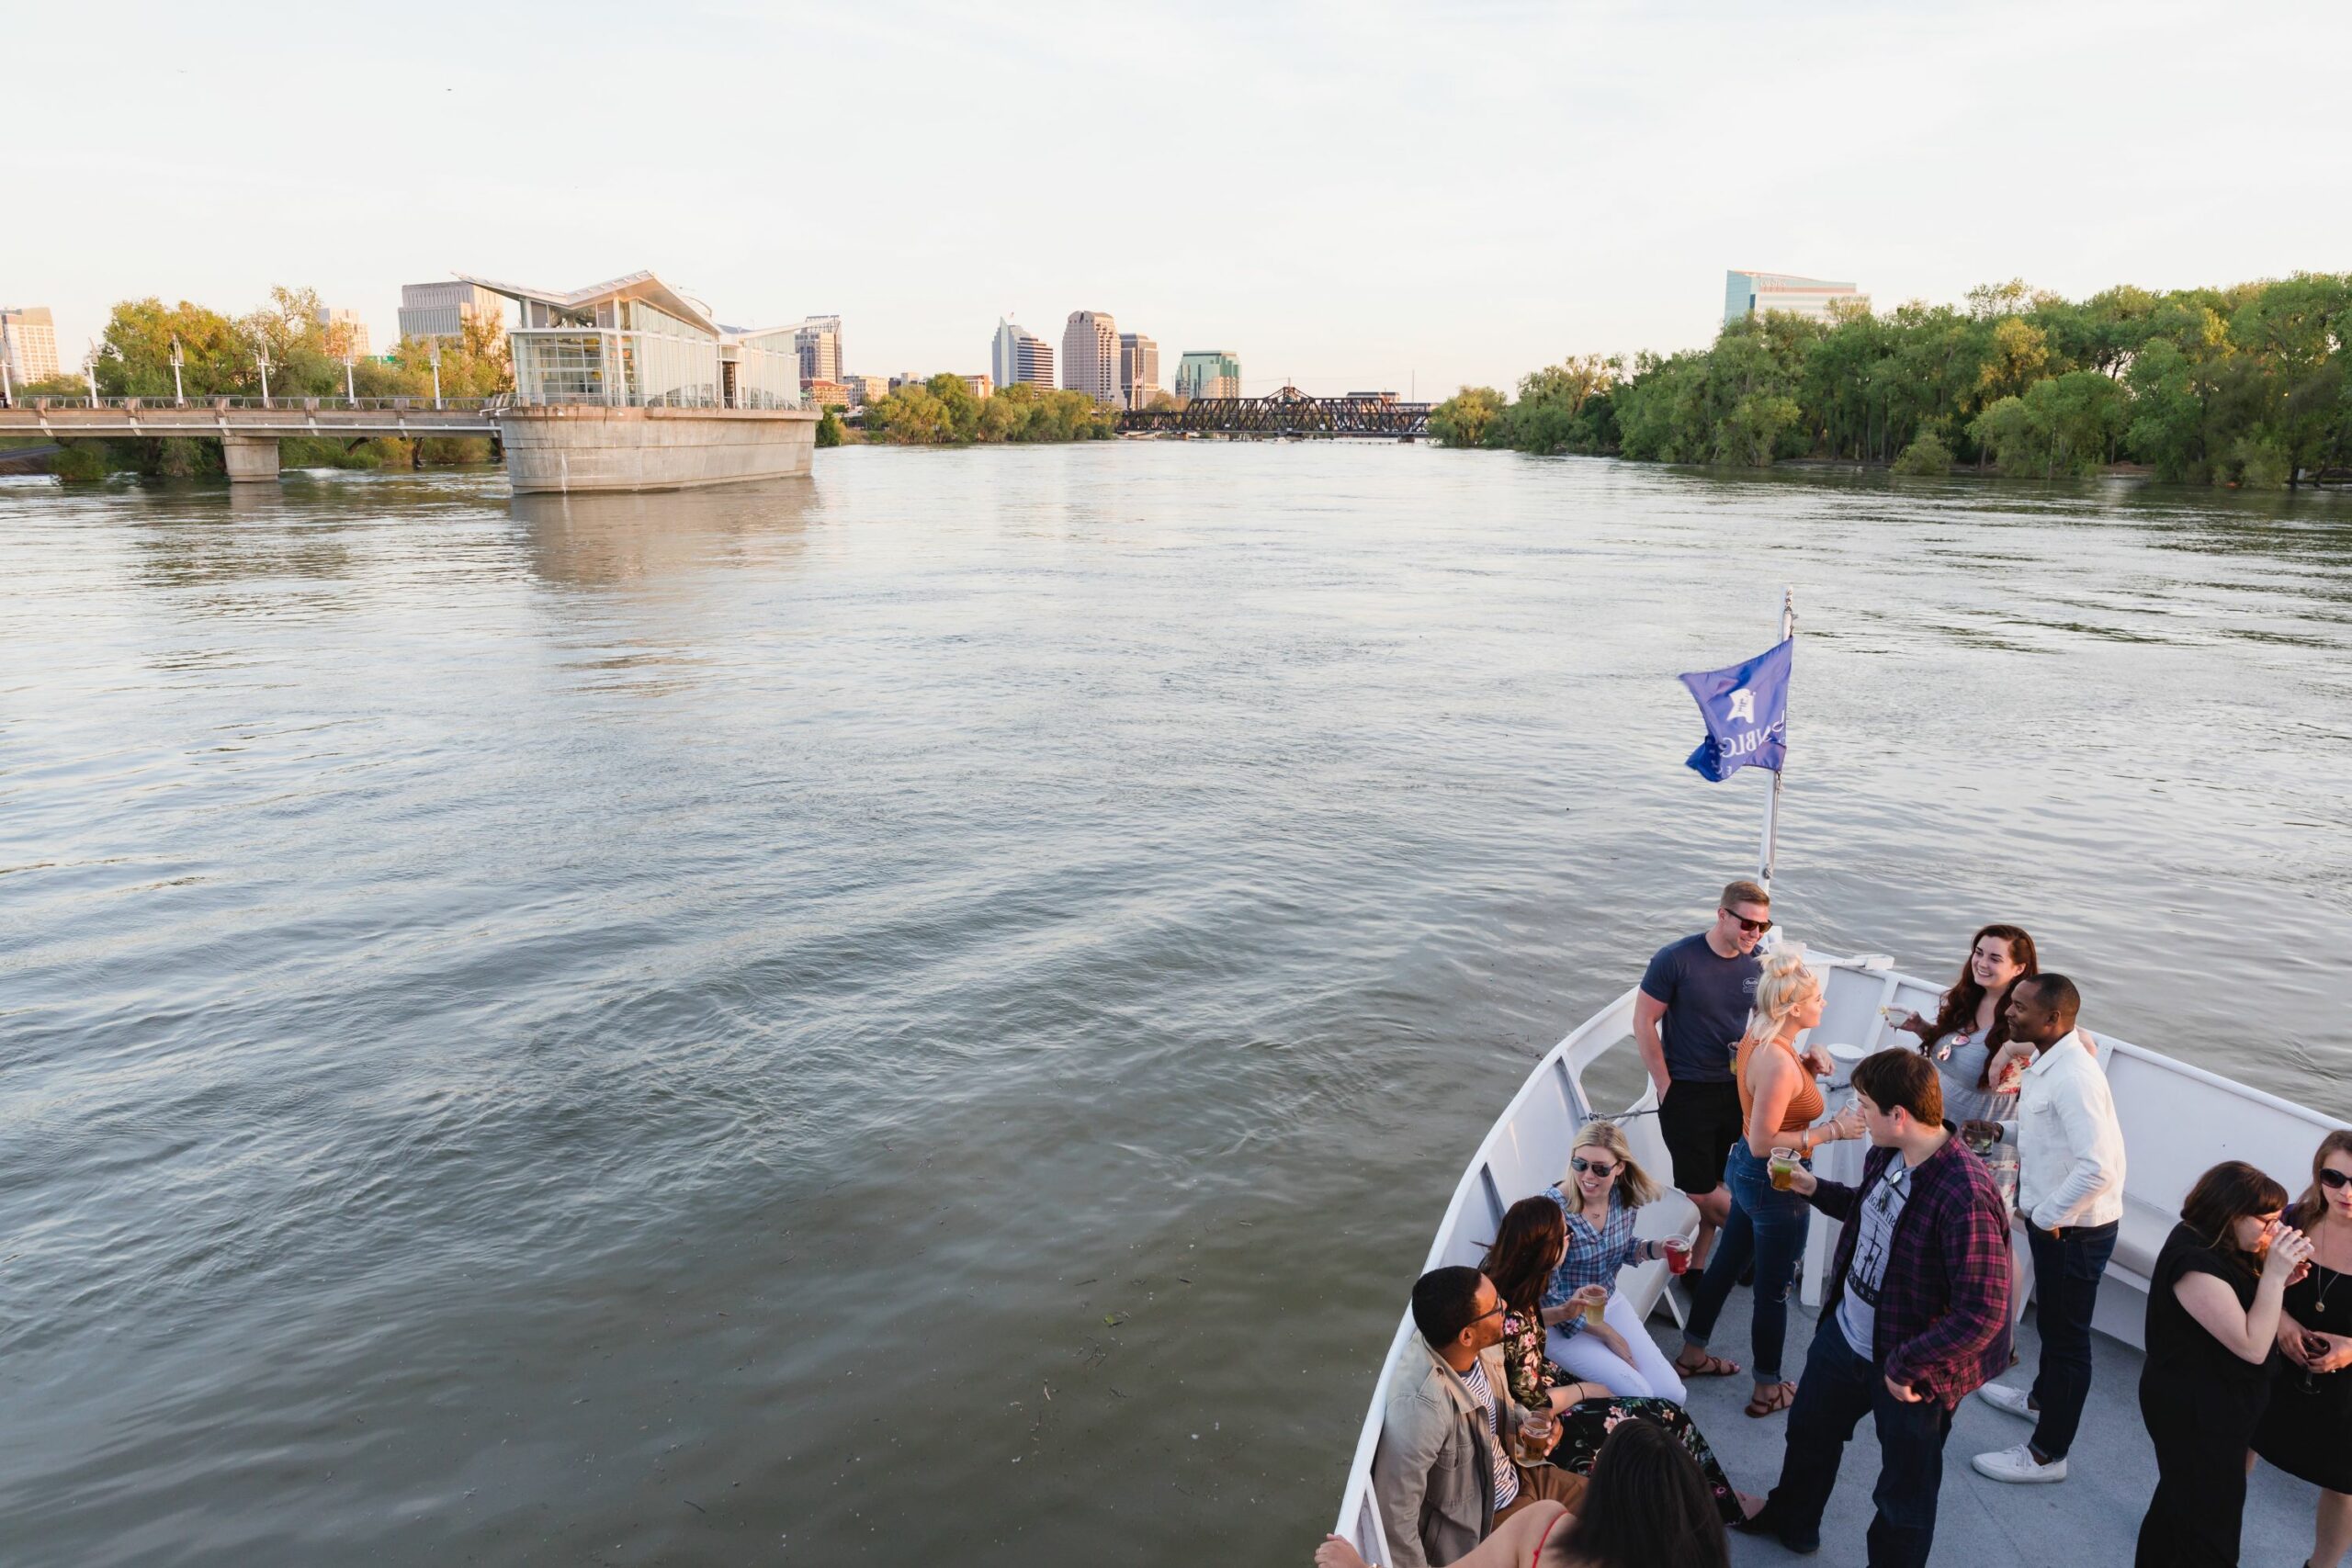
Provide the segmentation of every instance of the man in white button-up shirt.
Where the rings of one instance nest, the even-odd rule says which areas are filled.
[[[2092,1376],[2091,1327],[2098,1285],[2115,1247],[2122,1212],[2125,1159],[2122,1135],[2104,1072],[2075,1028],[2081,997],[2064,976],[2046,973],[2015,983],[2007,1012],[2012,1039],[2031,1043],[2037,1055],[2022,1075],[2015,1121],[1970,1125],[2016,1144],[2019,1163],[2018,1213],[2025,1221],[2032,1264],[2041,1352],[2037,1376],[2030,1392],[1997,1383],[1984,1384],[1979,1395],[2000,1410],[2038,1421],[2029,1442],[1973,1459],[1974,1469],[1994,1480],[2022,1483],[2063,1481]]]

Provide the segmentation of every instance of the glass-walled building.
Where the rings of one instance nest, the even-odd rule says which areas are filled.
[[[1229,351],[1186,351],[1182,356],[1175,373],[1175,389],[1178,395],[1189,399],[1241,397],[1241,371],[1238,356]]]
[[[518,404],[583,403],[622,407],[799,408],[803,402],[793,327],[748,331],[719,326],[700,304],[674,291],[648,271],[564,294],[473,278],[462,280],[518,302],[521,323],[509,330]]]

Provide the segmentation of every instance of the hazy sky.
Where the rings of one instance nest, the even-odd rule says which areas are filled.
[[[243,312],[275,282],[309,283],[391,340],[399,285],[465,272],[567,288],[648,266],[745,325],[840,311],[853,372],[981,370],[1004,310],[1057,344],[1069,311],[1098,308],[1159,340],[1165,382],[1184,348],[1237,350],[1252,393],[1293,378],[1312,390],[1499,384],[1571,352],[1690,347],[1713,336],[1728,265],[1858,280],[1883,307],[2013,276],[2073,295],[2124,281],[2161,288],[2352,266],[2342,104],[2352,5],[2004,4],[1287,5],[1234,5],[19,6],[6,23],[13,195],[0,226],[0,303],[51,305],[72,360],[116,299],[153,294]]]

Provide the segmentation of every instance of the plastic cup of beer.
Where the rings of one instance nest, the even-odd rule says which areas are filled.
[[[1679,1276],[1683,1274],[1689,1269],[1690,1259],[1690,1245],[1680,1237],[1675,1237],[1666,1240],[1664,1254],[1670,1274]]]
[[[1606,1297],[1600,1299],[1587,1302],[1582,1309],[1585,1322],[1588,1326],[1598,1327],[1603,1324],[1606,1303]]]
[[[1881,1016],[1889,1027],[1899,1027],[1910,1015],[1912,1010],[1899,1005],[1890,1004],[1879,1009]]]
[[[1770,1153],[1769,1168],[1772,1188],[1780,1191],[1792,1191],[1793,1173],[1799,1162],[1797,1151],[1791,1147],[1776,1147]]]

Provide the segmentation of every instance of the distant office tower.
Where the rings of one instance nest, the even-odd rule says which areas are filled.
[[[1159,390],[1159,350],[1155,341],[1138,333],[1119,333],[1119,381],[1122,404],[1130,409],[1143,407]]]
[[[1758,272],[1728,271],[1724,320],[1726,324],[1748,315],[1778,310],[1822,321],[1829,320],[1833,302],[1854,302],[1867,308],[1871,297],[1859,291],[1856,284]]]
[[[1103,312],[1079,310],[1069,316],[1061,350],[1063,389],[1085,392],[1102,404],[1116,406],[1120,401],[1120,340],[1113,317]]]
[[[841,316],[808,317],[797,332],[795,340],[799,358],[800,376],[804,382],[814,380],[839,381],[843,362]]]
[[[990,375],[995,386],[1003,387],[1021,382],[1049,389],[1054,385],[1054,353],[1051,345],[1007,318],[1002,319],[992,344]]]
[[[886,377],[853,375],[843,375],[841,382],[852,392],[854,407],[865,407],[888,395],[891,389],[889,379]]]
[[[493,337],[503,337],[505,301],[495,293],[466,281],[449,281],[402,286],[397,323],[401,339],[461,338],[468,323],[478,321],[492,329]]]
[[[820,409],[830,408],[846,409],[854,405],[854,396],[850,388],[840,382],[829,380],[815,380],[804,384],[804,395],[809,405]]]
[[[1175,374],[1176,395],[1188,399],[1241,397],[1238,356],[1228,351],[1187,351],[1181,356]]]
[[[5,359],[13,382],[19,384],[57,377],[61,372],[53,320],[49,307],[0,308],[0,359]]]
[[[320,307],[316,315],[329,355],[338,359],[347,356],[355,358],[368,357],[371,351],[369,329],[356,311],[348,309]]]

